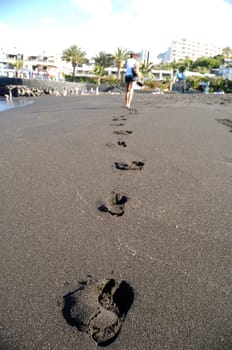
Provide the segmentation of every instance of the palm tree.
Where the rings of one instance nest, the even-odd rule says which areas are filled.
[[[106,68],[112,66],[113,62],[113,56],[110,54],[108,54],[103,51],[101,51],[94,57],[93,58],[95,63],[94,72],[97,76],[98,78],[97,85],[99,88],[101,81],[101,79],[104,74],[105,67]]]
[[[125,61],[127,60],[129,53],[127,49],[119,48],[117,48],[117,50],[114,55],[115,64],[117,68],[117,78],[120,79],[120,75],[121,69]]]
[[[93,57],[95,64],[101,66],[105,68],[109,67],[113,65],[113,61],[114,59],[112,55],[110,54],[105,53],[104,51],[100,51],[95,57]]]
[[[75,75],[76,66],[81,65],[86,62],[86,52],[81,50],[82,49],[75,45],[72,45],[71,47],[63,51],[62,60],[67,62],[71,62],[73,68],[72,77],[72,81],[74,81]]]
[[[143,76],[151,77],[149,76],[152,74],[150,74],[153,68],[153,63],[149,62],[143,62],[142,64],[141,62],[140,69],[140,70]]]
[[[13,65],[16,69],[16,77],[18,77],[18,71],[22,69],[24,64],[24,63],[23,59],[17,58],[16,59],[13,64]]]
[[[94,70],[94,72],[97,76],[97,88],[98,90],[101,83],[101,79],[104,74],[104,67],[99,65],[95,65]]]

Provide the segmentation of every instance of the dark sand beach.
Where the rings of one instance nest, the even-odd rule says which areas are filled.
[[[117,350],[232,350],[231,285],[232,176],[232,136],[230,124],[232,117],[232,95],[155,95],[138,93],[134,95],[133,110],[124,109],[124,95],[74,96],[61,97],[49,96],[34,98],[34,104],[0,113],[0,228],[1,234],[0,255],[1,287],[0,310],[0,350],[87,350],[95,349],[97,345],[91,340],[89,335],[68,324],[63,311],[64,303],[63,297],[79,288],[82,281],[112,279],[128,283],[133,289],[134,297],[117,338],[107,348]],[[118,194],[119,201],[124,198],[122,208],[111,201],[112,192]]]

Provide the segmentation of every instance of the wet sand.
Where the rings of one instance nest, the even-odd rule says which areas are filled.
[[[232,134],[228,126],[216,120],[221,119],[232,120],[232,95],[156,95],[134,94],[133,110],[129,111],[123,107],[124,95],[48,97],[39,97],[29,106],[0,113],[0,227],[1,233],[0,256],[1,273],[0,326],[0,350],[95,349],[95,345],[86,334],[69,325],[62,314],[64,296],[78,288],[80,281],[85,281],[89,278],[124,280],[134,289],[134,299],[117,338],[108,348],[118,350],[130,349],[147,350],[228,350],[232,348],[231,331],[231,238],[232,214]],[[100,209],[107,207],[112,190],[126,198],[122,215],[118,216]],[[136,170],[135,161],[144,165]],[[114,211],[114,206],[111,202],[110,211]]]

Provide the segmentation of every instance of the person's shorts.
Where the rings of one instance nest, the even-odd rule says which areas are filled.
[[[129,76],[125,76],[125,82],[128,83],[136,81],[136,77],[129,75],[131,76],[127,75]]]

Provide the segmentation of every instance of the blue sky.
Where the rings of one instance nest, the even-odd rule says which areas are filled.
[[[37,26],[41,23],[41,19],[47,17],[55,19],[63,24],[68,23],[71,14],[73,9],[71,4],[66,1],[48,0],[33,1],[27,0],[1,0],[0,22],[1,21],[13,26],[19,26],[22,28],[28,28],[28,26]]]
[[[154,58],[161,52],[165,51],[173,40],[183,37],[223,47],[228,46],[232,47],[231,25],[232,21],[232,0],[148,0],[16,0],[0,0],[0,31],[5,34],[0,36],[0,47],[9,48],[16,46],[24,50],[46,50],[52,53],[59,52],[74,44],[86,51],[88,56],[91,57],[100,51],[113,52],[119,47],[135,50],[148,49]]]
[[[40,24],[42,18],[50,18],[50,20],[61,24],[65,26],[72,24],[77,20],[82,21],[88,19],[89,9],[88,5],[83,5],[87,2],[92,3],[87,0],[75,1],[70,0],[66,1],[62,0],[41,0],[37,1],[29,0],[0,0],[0,21],[5,22],[11,25],[17,25],[27,28],[29,25],[36,26]],[[131,2],[130,0],[111,0],[111,10],[113,14],[124,10]],[[103,2],[98,0],[94,0],[99,8]],[[82,6],[77,5],[82,3]]]

